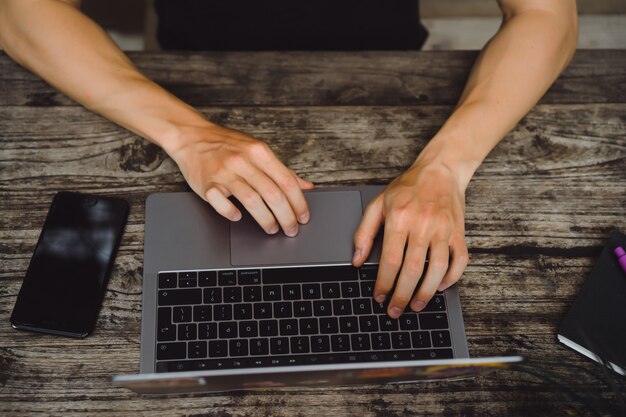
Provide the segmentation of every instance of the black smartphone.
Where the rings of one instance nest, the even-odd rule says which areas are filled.
[[[129,211],[128,203],[121,199],[88,195],[71,192],[59,192],[54,197],[23,282],[10,320],[14,328],[58,335],[82,338],[87,336],[94,328],[109,276]]]

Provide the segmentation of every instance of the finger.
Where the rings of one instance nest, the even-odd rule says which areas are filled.
[[[257,191],[271,211],[286,235],[292,237],[296,236],[298,232],[298,222],[291,206],[287,198],[281,189],[264,173],[253,166],[249,165],[245,169],[245,177],[249,185]]]
[[[376,283],[374,290],[374,297],[377,302],[384,302],[396,279],[398,273],[402,264],[407,235],[406,229],[402,227],[391,225],[388,220],[385,225],[383,241],[383,246]]]
[[[256,191],[247,183],[242,179],[234,181],[230,188],[233,194],[264,230],[267,234],[275,234],[279,229],[276,220],[257,191]]]
[[[462,235],[455,235],[451,241],[450,245],[451,257],[452,259],[448,270],[440,284],[439,283],[438,291],[443,291],[448,288],[459,280],[468,264],[469,258],[467,246]]]
[[[238,221],[242,218],[242,213],[236,207],[216,186],[210,186],[205,193],[205,199],[219,214],[228,219],[232,221]]]
[[[268,148],[268,153],[264,153],[260,158],[255,158],[254,162],[256,166],[274,181],[286,196],[299,223],[306,223],[310,219],[310,215],[308,207],[298,180],[293,174],[293,172],[286,167]]]
[[[400,316],[413,296],[416,287],[423,273],[428,243],[421,243],[424,241],[409,236],[409,240],[402,268],[399,275],[393,295],[388,307],[388,313],[392,318],[396,318]]]
[[[371,250],[375,238],[384,220],[383,213],[383,200],[381,196],[378,196],[368,205],[360,224],[355,233],[354,238],[354,242],[355,250],[352,263],[356,267],[360,267],[367,258]]]
[[[444,240],[439,240],[431,243],[427,270],[419,289],[411,302],[411,309],[417,312],[422,310],[434,295],[438,287],[448,268],[449,249],[448,242]]]
[[[305,190],[309,190],[314,188],[315,187],[314,183],[311,182],[302,178],[292,170],[291,171],[295,177],[301,189]]]

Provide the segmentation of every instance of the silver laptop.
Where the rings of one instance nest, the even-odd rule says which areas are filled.
[[[384,187],[378,185],[309,191],[305,193],[311,215],[310,223],[301,227],[298,237],[290,238],[281,234],[267,235],[245,211],[241,222],[229,222],[193,193],[163,193],[150,195],[146,203],[146,213],[140,375],[115,376],[112,382],[142,393],[211,392],[302,385],[405,382],[418,380],[462,377],[492,370],[520,361],[520,357],[469,358],[457,286],[437,294],[420,314],[408,311],[398,319],[388,318],[385,304],[376,303],[372,297],[382,243],[379,235],[367,263],[359,269],[352,267],[353,238],[366,206]]]

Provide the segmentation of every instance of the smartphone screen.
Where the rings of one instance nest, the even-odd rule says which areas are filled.
[[[11,318],[13,327],[22,329],[75,337],[85,337],[93,330],[115,255],[128,214],[128,204],[124,200],[59,191],[55,196],[44,225],[17,299]]]

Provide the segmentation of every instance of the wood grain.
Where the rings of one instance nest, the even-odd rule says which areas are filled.
[[[137,52],[128,54],[140,70],[183,100],[194,106],[230,106],[393,105],[455,104],[461,92],[470,68],[477,55],[476,51],[404,51],[400,52],[267,52],[153,53]],[[541,101],[545,103],[602,103],[623,102],[626,95],[626,56],[623,51],[607,50],[578,51],[569,66]],[[0,50],[0,106],[65,106],[78,105],[34,76],[22,70]]]
[[[0,60],[0,371],[0,415],[15,416],[39,415],[228,416],[459,416],[546,416],[576,414],[582,403],[567,395],[567,387],[550,383],[521,370],[509,370],[473,380],[387,386],[296,388],[224,395],[140,396],[110,385],[111,375],[138,372],[143,250],[144,200],[152,192],[186,190],[185,183],[175,164],[161,150],[67,100],[3,56]],[[618,415],[609,407],[617,401],[598,368],[555,342],[556,329],[613,229],[626,230],[626,100],[626,51],[582,52],[553,88],[492,153],[479,170],[467,192],[466,225],[471,261],[461,282],[460,291],[471,356],[522,354],[538,369],[547,370],[569,382],[576,393],[593,396],[601,415]],[[136,54],[131,56],[141,68],[196,105],[213,121],[248,132],[268,142],[284,162],[320,186],[388,183],[407,167],[448,115],[476,53],[436,54],[330,53],[194,54]],[[52,196],[61,189],[120,196],[130,201],[131,211],[95,333],[84,341],[15,332],[8,320]],[[619,381],[617,388],[626,393],[626,380]]]

